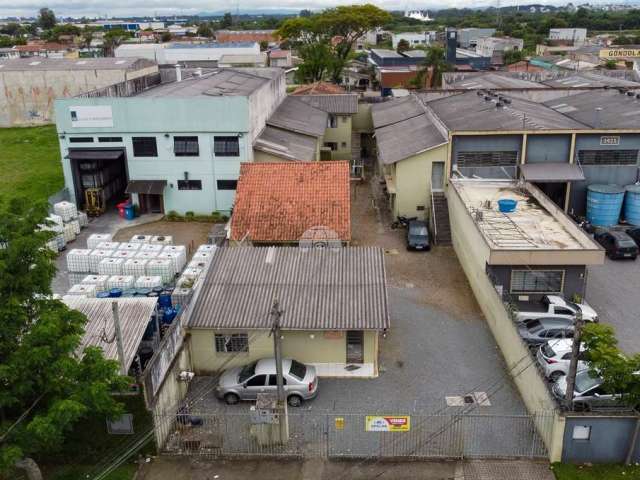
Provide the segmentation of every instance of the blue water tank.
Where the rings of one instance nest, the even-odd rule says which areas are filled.
[[[623,213],[626,221],[628,223],[635,226],[640,226],[640,184],[633,184],[625,187],[626,193],[625,192],[624,209]]]
[[[123,292],[122,293],[122,289],[116,288],[114,288],[109,291],[109,296],[113,298],[121,297]]]
[[[586,215],[587,219],[592,225],[605,227],[618,224],[623,202],[625,189],[617,185],[592,184],[587,187],[587,202]]]
[[[161,308],[167,308],[172,306],[171,299],[171,295],[165,292],[164,292],[159,295],[159,298],[158,303]]]

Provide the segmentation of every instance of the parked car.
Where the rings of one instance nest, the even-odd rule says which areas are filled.
[[[518,329],[521,336],[526,343],[530,345],[541,345],[550,339],[573,338],[574,326],[573,320],[560,318],[539,318],[519,325]]]
[[[542,344],[538,350],[536,357],[539,365],[543,371],[545,376],[554,382],[558,380],[561,375],[566,375],[569,369],[572,351],[573,340],[569,339],[559,339],[555,340],[550,340]],[[581,345],[578,363],[578,369],[581,370],[587,367],[587,363],[579,358],[584,355],[584,349]]]
[[[409,223],[407,231],[407,250],[422,250],[426,251],[430,250],[430,245],[429,234],[426,222],[414,220]]]
[[[565,300],[563,297],[555,295],[544,295],[539,303],[531,303],[525,308],[518,312],[517,317],[517,322],[522,322],[533,319],[542,318],[557,318],[574,319],[578,311],[582,313],[582,317],[584,321],[598,322],[598,317],[596,311],[585,302],[578,304]]]
[[[597,376],[593,376],[588,369],[582,369],[576,375],[573,402],[576,410],[588,411],[599,407],[604,408],[620,407],[624,405],[621,394],[613,394],[605,392],[602,387],[603,379]],[[552,388],[553,395],[558,399],[564,401],[567,389],[567,381],[566,376],[561,376]]]
[[[640,248],[640,227],[633,227],[635,228],[631,228],[626,231],[627,235],[632,238],[638,247]]]
[[[232,368],[223,372],[219,379],[215,392],[216,396],[231,405],[237,403],[241,400],[256,400],[258,393],[277,392],[276,365],[274,358],[258,360],[243,367]],[[315,367],[304,364],[293,359],[282,359],[284,387],[288,404],[293,407],[301,405],[303,401],[312,399],[317,395],[318,382]]]
[[[630,259],[635,260],[638,255],[638,246],[634,240],[626,233],[622,231],[604,231],[606,232],[597,233],[594,238],[605,250],[608,257],[612,259]]]

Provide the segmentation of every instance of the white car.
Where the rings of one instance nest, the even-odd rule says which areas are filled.
[[[568,373],[571,358],[573,339],[555,339],[542,344],[538,350],[536,357],[539,365],[544,373],[545,377],[555,382],[562,376]],[[578,364],[578,371],[587,368],[587,362],[579,359]],[[581,344],[580,353],[584,354],[584,346]]]
[[[524,308],[517,313],[517,322],[526,322],[530,320],[541,318],[558,318],[575,319],[577,311],[581,312],[584,322],[598,322],[597,312],[585,302],[578,304],[568,301],[562,297],[557,295],[544,295],[540,302],[530,303]]]

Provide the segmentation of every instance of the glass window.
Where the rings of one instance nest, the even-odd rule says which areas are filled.
[[[123,141],[122,137],[98,137],[98,141],[101,143],[119,143]]]
[[[577,425],[573,427],[572,439],[575,440],[590,440],[591,426],[585,426]]]
[[[214,139],[214,152],[216,156],[236,157],[240,155],[239,148],[239,138],[236,136],[215,136]]]
[[[307,369],[305,365],[295,360],[292,360],[292,361],[289,373],[292,376],[300,380],[301,381],[303,380],[306,374]]]
[[[242,383],[255,374],[256,361],[252,363],[243,367],[239,375],[238,379],[239,383]]]
[[[217,183],[217,189],[220,190],[236,190],[237,186],[237,180],[217,180],[216,185]]]
[[[327,128],[337,128],[337,117],[336,115],[332,115],[330,114],[327,119]]]
[[[578,153],[578,160],[580,164],[585,165],[636,165],[638,158],[638,150],[580,150]]]
[[[177,181],[178,189],[181,190],[202,190],[202,181],[200,180],[179,180]]]
[[[248,334],[241,333],[243,334],[215,334],[215,346],[216,352],[222,353],[237,352],[248,352]]]
[[[92,143],[94,142],[94,138],[92,137],[70,137],[69,140],[70,143]]]
[[[175,156],[199,156],[199,151],[198,136],[174,136],[174,152]]]
[[[269,380],[268,385],[271,386],[277,386],[277,375],[269,375]],[[287,385],[287,382],[285,377],[283,377],[283,385]]]
[[[248,381],[247,382],[247,386],[252,387],[258,387],[265,386],[266,376],[267,375],[256,375]]]
[[[511,293],[561,293],[564,279],[564,270],[513,270],[511,276]]]
[[[157,157],[157,145],[155,137],[132,137],[133,148],[133,152],[134,156],[139,157]]]

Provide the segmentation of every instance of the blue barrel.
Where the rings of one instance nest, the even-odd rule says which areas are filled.
[[[164,310],[162,321],[165,324],[171,324],[172,322],[175,318],[177,314],[176,310],[170,307]]]
[[[104,299],[105,298],[109,298],[110,296],[110,292],[103,291],[105,292],[99,292],[96,294],[96,298],[100,298]]]
[[[158,303],[161,308],[169,308],[172,306],[171,299],[171,295],[166,293],[167,292],[164,292],[160,294],[159,295]]]
[[[626,192],[624,202],[624,217],[627,223],[636,226],[640,226],[640,184],[633,184],[625,187]]]
[[[136,289],[127,289],[125,290],[124,290],[122,295],[125,297],[132,297],[136,295]]]
[[[122,295],[122,289],[116,288],[109,290],[109,297],[115,298],[123,296]]]
[[[592,184],[587,187],[587,204],[586,215],[587,219],[592,225],[606,227],[618,224],[621,212],[625,192],[624,188],[617,185]]]
[[[135,212],[133,204],[129,204],[124,207],[125,219],[129,220],[133,220],[135,217]]]
[[[158,287],[156,287],[151,288],[153,289],[151,290],[159,295],[164,291],[163,287],[156,286]]]

